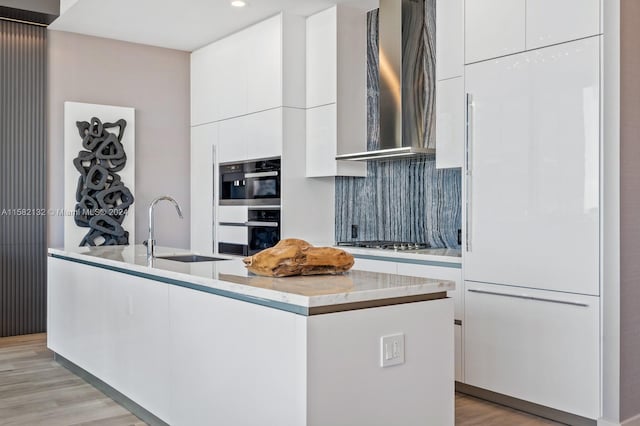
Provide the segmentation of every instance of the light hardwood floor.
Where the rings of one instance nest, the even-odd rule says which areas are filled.
[[[529,426],[552,425],[561,425],[561,424],[506,407],[465,395],[457,393],[455,398],[456,416],[456,426],[482,426],[486,425],[495,426]]]
[[[55,362],[52,353],[46,347],[46,334],[31,335],[7,338],[0,338],[0,426],[33,426],[37,425],[56,426],[86,425],[97,426],[140,426],[145,424],[122,407],[82,380]],[[557,425],[559,424],[501,406],[460,394],[456,394],[456,426],[524,426]]]
[[[145,425],[139,419],[96,389],[55,362],[52,353],[46,347],[46,334],[31,335],[7,338],[0,338],[0,425],[43,426],[99,425],[112,426]]]

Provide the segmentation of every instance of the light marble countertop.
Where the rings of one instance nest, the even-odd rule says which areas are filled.
[[[63,249],[49,248],[49,256],[78,262],[121,272],[185,286],[198,290],[249,301],[261,300],[268,307],[271,303],[304,308],[324,307],[350,303],[377,301],[401,297],[426,295],[454,290],[455,285],[453,281],[352,270],[342,275],[302,276],[278,278],[256,276],[247,271],[241,259],[237,257],[225,256],[228,260],[207,262],[185,263],[158,258],[153,259],[152,265],[147,263],[146,247],[139,245],[134,246],[76,247]],[[185,250],[156,247],[157,256],[191,253]]]

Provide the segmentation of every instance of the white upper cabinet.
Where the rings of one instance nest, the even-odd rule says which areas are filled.
[[[464,18],[464,0],[436,0],[436,164],[436,168],[456,168],[462,166],[464,142]]]
[[[342,176],[366,176],[366,163],[335,161],[335,155],[366,151],[367,126],[366,69],[367,60],[366,29],[366,11],[351,7],[338,5],[307,18],[306,29],[306,44],[307,130],[306,177]]]
[[[283,147],[283,108],[275,108],[217,122],[219,130],[217,143],[218,155],[218,162],[243,161],[251,159],[260,159],[281,156]],[[198,126],[191,131],[197,133]]]
[[[308,17],[306,31],[307,36],[306,65],[307,78],[306,97],[307,108],[315,107],[337,102],[337,7],[333,7],[324,11]]]
[[[468,244],[465,256],[465,280],[594,295],[599,294],[599,222],[600,64],[599,37],[593,37],[467,66],[465,72],[466,90],[472,97],[469,149],[471,163],[466,187]]]
[[[217,42],[208,46],[195,51],[191,55],[191,126],[218,120],[220,116],[220,100],[217,95],[218,89],[222,74],[221,64],[219,51],[221,47]]]
[[[282,98],[283,93],[282,86],[282,45],[281,41],[282,31],[281,26],[283,22],[280,15],[257,24],[245,30],[248,45],[247,68],[248,72],[247,85],[247,112],[251,113],[281,106],[283,105]]]
[[[337,113],[335,103],[327,105],[313,108],[306,110],[306,176],[325,176],[330,175],[335,172],[336,164],[335,160],[337,143],[336,139],[337,131],[336,133]]]
[[[525,22],[526,0],[465,0],[465,63],[471,63],[524,51],[525,47]]]
[[[193,52],[191,56],[191,126],[227,119],[283,106],[304,107],[304,53],[304,18],[280,14],[275,16],[206,46]],[[297,63],[293,59],[298,58]]]
[[[527,22],[526,29],[526,46],[528,50],[595,35],[601,33],[600,22],[600,0],[527,0],[526,5]]]
[[[247,113],[247,56],[238,52],[245,52],[248,47],[246,33],[240,32],[218,41],[193,52],[191,56],[191,122],[192,126],[241,115]]]
[[[464,0],[436,0],[436,77],[437,81],[462,76],[464,71]]]
[[[453,168],[462,167],[463,163],[465,130],[465,114],[464,77],[456,77],[436,82],[436,168]]]
[[[601,0],[465,0],[465,60],[467,64],[556,44],[567,42],[601,33]]]
[[[234,161],[245,161],[248,157],[247,132],[245,121],[246,117],[238,117],[230,119],[223,120],[218,123],[218,143],[217,148],[218,158],[218,162],[222,163]]]
[[[217,49],[213,50],[217,53],[217,64],[214,64],[218,69],[216,73],[217,77],[213,87],[216,92],[211,94],[218,105],[218,119],[240,116],[247,113],[247,95],[248,65],[247,56],[240,52],[246,52],[250,44],[246,32],[241,32],[221,40],[218,44]]]
[[[283,130],[284,126],[283,113],[283,108],[276,108],[256,113],[247,115],[244,119],[246,134],[248,159],[255,159],[275,157],[282,155],[283,147]]]

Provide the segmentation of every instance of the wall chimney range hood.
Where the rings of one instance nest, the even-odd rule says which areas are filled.
[[[366,152],[338,155],[336,160],[375,160],[396,159],[434,154],[435,120],[435,10],[426,11],[424,0],[380,0],[379,17],[379,76],[380,148]],[[430,4],[435,2],[426,0]]]

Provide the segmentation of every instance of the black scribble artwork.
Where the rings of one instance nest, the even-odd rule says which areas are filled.
[[[123,170],[128,160],[122,144],[122,140],[126,126],[126,121],[121,119],[113,123],[103,123],[94,116],[90,122],[84,121],[75,122],[85,150],[79,152],[73,163],[80,174],[76,192],[76,202],[74,218],[76,225],[90,229],[78,245],[83,246],[129,245],[129,234],[122,226],[129,207],[133,204],[134,198],[130,190],[125,186],[117,172]]]

